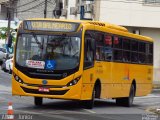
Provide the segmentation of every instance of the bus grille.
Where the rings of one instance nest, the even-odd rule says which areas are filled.
[[[24,92],[28,93],[37,94],[42,94],[47,95],[45,94],[50,95],[63,95],[69,90],[57,90],[59,91],[55,90],[51,90],[48,92],[42,92],[37,90],[39,89],[29,89],[21,86],[21,88],[22,88]]]

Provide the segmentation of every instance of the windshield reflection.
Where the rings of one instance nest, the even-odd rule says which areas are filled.
[[[22,34],[18,37],[18,41],[16,51],[16,63],[21,66],[33,68],[46,69],[52,68],[52,70],[63,70],[72,69],[78,66],[79,65],[80,49],[80,42],[81,42],[79,37],[63,35],[45,35],[27,34]],[[50,67],[47,66],[51,65],[50,66]]]

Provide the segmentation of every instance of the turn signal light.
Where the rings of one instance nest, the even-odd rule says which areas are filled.
[[[79,77],[78,77],[71,81],[67,84],[67,87],[72,86],[77,84],[81,77],[80,75]]]
[[[21,78],[14,73],[13,74],[13,75],[16,81],[23,84],[24,83]]]

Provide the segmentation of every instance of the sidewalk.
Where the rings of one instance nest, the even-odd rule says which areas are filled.
[[[153,89],[160,89],[160,81],[153,81]]]
[[[160,116],[160,106],[153,106],[149,108],[146,110],[152,113],[153,113],[157,114],[160,118],[159,114]],[[156,118],[155,120],[157,120]]]

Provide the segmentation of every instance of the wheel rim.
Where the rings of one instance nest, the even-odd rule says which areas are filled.
[[[94,88],[92,96],[92,106],[94,106],[95,96],[96,92],[95,88]]]
[[[134,98],[134,87],[132,85],[132,87],[129,99],[130,105],[132,105]]]

